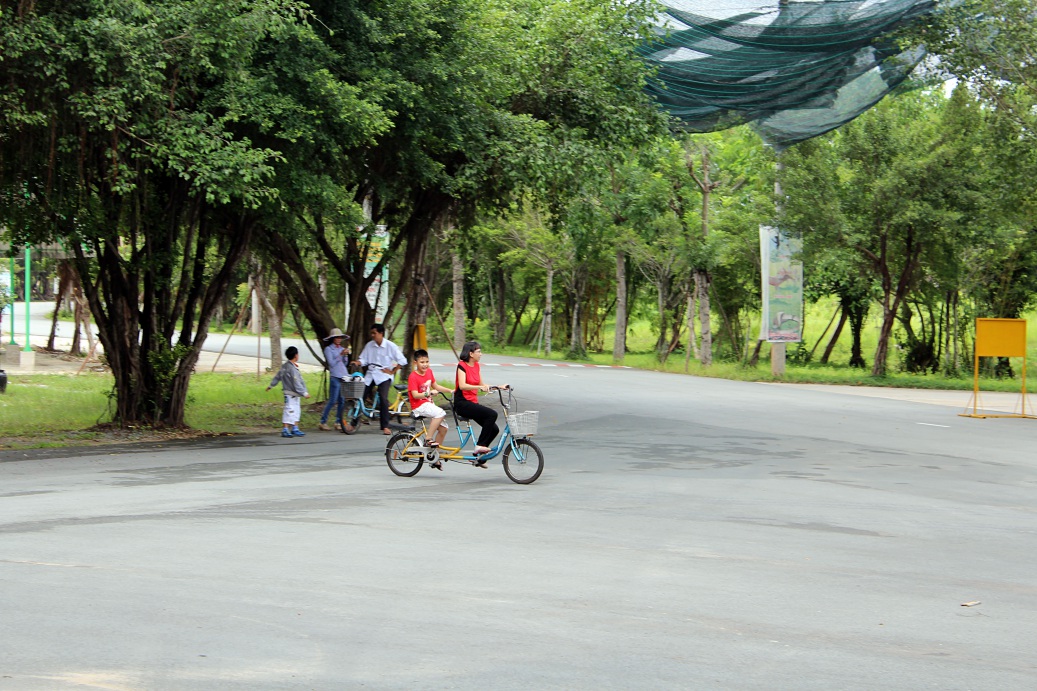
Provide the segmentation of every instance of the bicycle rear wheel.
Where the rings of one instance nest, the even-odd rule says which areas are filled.
[[[410,477],[416,474],[422,467],[424,460],[424,455],[420,452],[418,443],[413,434],[400,432],[393,435],[387,443],[385,453],[387,463],[392,472],[399,476]]]
[[[510,444],[505,451],[503,458],[503,467],[508,477],[514,482],[520,484],[531,484],[539,478],[543,470],[544,464],[544,457],[540,448],[531,440],[524,438],[514,439],[514,448]]]

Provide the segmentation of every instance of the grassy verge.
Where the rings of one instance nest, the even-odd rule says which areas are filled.
[[[192,378],[186,413],[189,430],[111,429],[104,424],[110,420],[109,399],[112,383],[111,375],[91,373],[77,376],[60,374],[10,375],[6,392],[0,396],[0,449],[41,448],[236,434],[275,434],[281,427],[282,396],[279,388],[266,393],[267,376],[258,382],[254,374],[198,373]],[[309,430],[316,429],[320,413],[319,406],[306,402],[303,407],[302,428]],[[307,374],[306,380],[311,393],[319,388],[319,374]]]

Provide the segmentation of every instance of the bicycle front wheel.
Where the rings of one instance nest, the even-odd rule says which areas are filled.
[[[359,427],[362,414],[362,401],[358,399],[354,399],[347,403],[347,409],[344,416],[341,431],[347,435],[351,435],[356,433]]]
[[[406,477],[414,476],[422,467],[424,460],[424,456],[419,450],[419,445],[414,435],[400,432],[393,435],[387,443],[385,453],[387,463],[392,472],[399,476]]]
[[[539,478],[543,470],[544,464],[544,457],[540,448],[531,440],[524,438],[514,439],[514,446],[509,445],[505,451],[503,458],[503,467],[508,477],[514,482],[520,484],[531,484]]]

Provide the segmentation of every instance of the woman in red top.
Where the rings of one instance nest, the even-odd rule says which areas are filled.
[[[459,356],[460,360],[457,370],[454,398],[454,409],[459,416],[475,421],[481,428],[474,453],[478,455],[490,452],[489,446],[500,431],[496,423],[498,412],[478,403],[478,391],[490,391],[490,385],[483,382],[479,363],[482,354],[481,345],[477,342],[473,341],[465,343]],[[475,465],[486,468],[485,460],[481,460]]]

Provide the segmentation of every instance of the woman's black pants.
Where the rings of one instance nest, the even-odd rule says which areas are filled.
[[[489,447],[500,431],[496,423],[498,412],[481,404],[473,403],[464,398],[454,397],[454,410],[461,417],[469,419],[477,423],[482,428],[477,442],[478,446]]]

